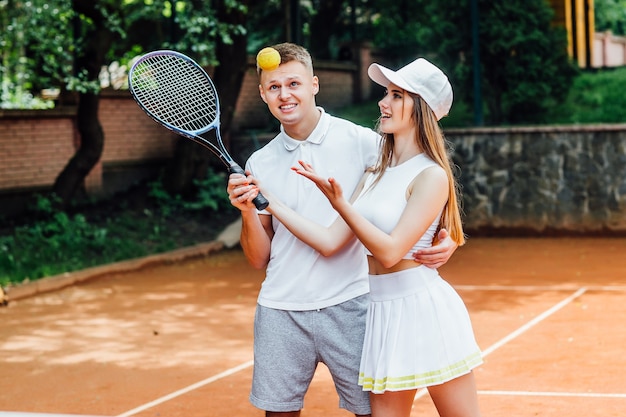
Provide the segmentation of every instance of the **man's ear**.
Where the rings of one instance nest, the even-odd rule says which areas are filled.
[[[317,76],[313,76],[312,85],[313,95],[317,95],[319,92],[319,80]]]
[[[265,103],[267,104],[267,102],[264,91],[260,83],[259,86],[259,90],[260,96]]]

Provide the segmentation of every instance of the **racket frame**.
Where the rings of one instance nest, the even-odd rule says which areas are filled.
[[[205,147],[214,153],[227,168],[229,173],[235,173],[245,175],[245,172],[241,166],[235,162],[225,147],[221,138],[220,125],[220,106],[218,93],[213,82],[204,69],[191,58],[179,52],[171,50],[156,50],[142,55],[131,67],[128,77],[129,91],[141,109],[150,117],[155,121],[171,131],[177,134],[193,141]],[[136,72],[141,71],[142,66],[149,65],[151,60],[164,56],[170,56],[184,60],[188,64],[195,68],[206,82],[211,90],[215,108],[215,115],[213,121],[207,125],[195,130],[190,130],[182,129],[163,119],[154,113],[149,107],[144,104],[142,99],[143,95],[140,91],[140,88],[134,85],[134,76]],[[260,192],[253,202],[259,210],[263,210],[269,203]],[[215,144],[201,135],[215,130]]]

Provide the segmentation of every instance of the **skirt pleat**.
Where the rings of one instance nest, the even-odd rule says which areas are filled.
[[[482,356],[475,339],[468,311],[459,295],[435,270],[423,266],[390,274],[370,276],[370,291],[371,303],[368,309],[367,324],[360,370],[359,383],[365,390],[377,393],[417,388],[440,384],[470,372],[474,368],[482,363]]]

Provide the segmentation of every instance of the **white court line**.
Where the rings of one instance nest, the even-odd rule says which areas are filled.
[[[522,334],[534,326],[559,310],[586,292],[587,289],[583,287],[571,295],[525,324],[486,349],[482,351],[482,356],[485,357],[504,345]],[[422,397],[428,393],[427,389],[421,389],[416,395],[414,401]]]
[[[611,398],[626,399],[626,394],[612,393],[593,393],[583,392],[579,393],[569,392],[543,392],[521,391],[477,391],[481,395],[515,396],[530,396],[553,397],[572,397],[595,398]]]
[[[483,351],[483,357],[485,357],[502,346],[525,332],[534,326],[570,303],[575,299],[579,297],[586,292],[587,288],[583,287],[559,303],[547,310],[516,330]]]
[[[184,394],[223,378],[229,376],[253,365],[253,360],[251,360],[235,367],[201,381],[157,399],[128,411],[115,417],[128,417],[167,401]]]

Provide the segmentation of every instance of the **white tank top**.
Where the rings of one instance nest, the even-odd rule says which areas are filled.
[[[385,173],[374,187],[370,188],[377,175],[369,175],[365,182],[363,190],[355,202],[354,207],[369,221],[387,234],[391,233],[396,226],[407,204],[407,188],[417,175],[427,168],[439,165],[424,154],[421,153],[399,165],[386,168]],[[416,249],[431,247],[433,238],[437,230],[441,216],[441,212],[426,231],[402,259],[411,259]],[[371,254],[366,248],[367,255]]]

